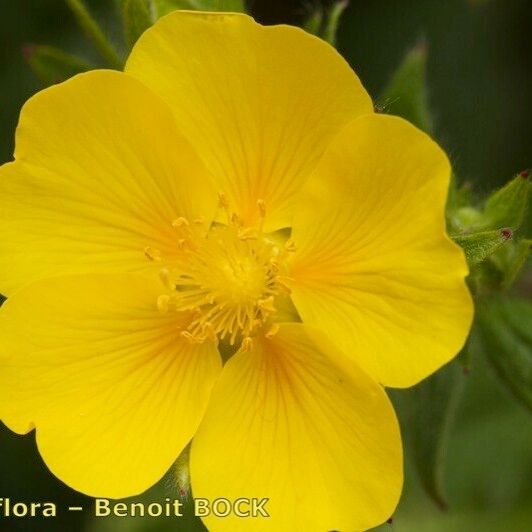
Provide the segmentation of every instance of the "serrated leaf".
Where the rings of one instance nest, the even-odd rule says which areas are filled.
[[[471,267],[479,264],[492,255],[507,241],[512,237],[512,231],[508,229],[500,229],[500,230],[480,232],[463,235],[456,235],[451,238],[463,248],[468,263]]]
[[[523,222],[529,200],[530,188],[530,182],[528,178],[524,176],[521,173],[503,187],[490,196],[486,203],[483,215],[483,221],[477,228],[484,229],[502,227],[510,227],[515,230],[519,228]]]
[[[484,344],[483,350],[500,379],[511,393],[532,412],[532,326],[532,302],[523,299],[497,298],[485,302],[477,307],[477,318],[480,334]]]
[[[181,9],[182,10],[218,11],[219,12],[245,12],[245,7],[244,0],[154,0],[157,8],[157,15],[160,17],[172,11]]]
[[[453,361],[431,376],[414,387],[407,390],[393,390],[392,397],[398,411],[405,438],[407,451],[410,455],[419,475],[420,481],[425,491],[440,508],[444,509],[447,505],[443,482],[444,464],[448,439],[465,380],[464,371],[458,362]]]
[[[408,52],[402,62],[394,73],[390,82],[379,99],[384,112],[403,117],[424,131],[428,132],[432,131],[432,121],[428,104],[428,95],[426,77],[427,48],[423,42]]]
[[[94,66],[82,59],[51,46],[39,45],[26,45],[24,49],[24,56],[31,69],[40,80],[47,86],[61,82],[77,74],[91,70]]]
[[[156,20],[156,8],[154,0],[124,0],[122,10],[125,39],[129,47],[132,47],[138,39]]]

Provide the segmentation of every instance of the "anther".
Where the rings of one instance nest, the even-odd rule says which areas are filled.
[[[267,297],[269,298],[259,300],[258,303],[258,307],[263,311],[272,313],[276,312],[276,308],[275,308],[273,303],[274,301],[274,296]]]
[[[189,221],[184,217],[180,217],[172,221],[172,226],[175,228],[177,228],[190,225]]]
[[[273,273],[277,273],[280,269],[280,265],[278,261],[275,259],[273,258],[269,260],[270,267]]]
[[[249,352],[252,350],[253,346],[253,342],[252,338],[248,337],[247,337],[243,339],[241,346],[241,351],[245,353]]]
[[[144,253],[147,259],[151,261],[160,261],[161,259],[161,253],[159,250],[151,248],[152,247],[148,246],[144,249]]]
[[[173,289],[174,288],[170,280],[170,271],[166,268],[164,268],[159,271],[159,277],[165,286],[165,287],[169,289]]]
[[[242,224],[242,223],[239,217],[236,213],[233,212],[230,216],[230,221],[232,225],[237,226],[241,226]]]
[[[254,319],[251,324],[251,325],[250,329],[253,330],[253,329],[262,325],[263,321],[259,319]]]
[[[204,342],[205,338],[206,337],[198,336],[194,335],[187,331],[182,331],[180,334],[181,336],[191,343],[196,344],[200,344]]]
[[[163,313],[167,313],[169,309],[170,297],[170,296],[164,294],[157,297],[157,306],[159,311]]]
[[[289,285],[290,282],[293,282],[293,279],[287,276],[276,276],[275,280],[279,288],[283,289],[288,296],[292,293],[292,289]]]
[[[284,247],[285,251],[289,252],[287,253],[292,253],[296,251],[296,246],[295,242],[291,239],[288,239],[285,244]]]
[[[266,204],[264,200],[263,199],[259,199],[257,202],[257,204],[259,211],[260,216],[264,218],[266,215]]]
[[[216,340],[216,332],[213,325],[209,322],[205,322],[203,325],[203,332],[206,337],[211,339],[212,340]]]
[[[224,209],[228,207],[228,203],[226,195],[222,192],[219,192],[218,195],[219,203],[220,207],[224,208]]]
[[[258,235],[257,234],[253,228],[247,227],[249,228],[245,228],[238,231],[238,238],[243,241],[248,240],[254,240],[258,239]]]
[[[280,328],[278,324],[273,324],[272,326],[266,334],[265,333],[266,338],[270,339],[278,333]]]

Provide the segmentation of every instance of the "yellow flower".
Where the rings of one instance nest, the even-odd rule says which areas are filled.
[[[444,207],[450,171],[446,155],[431,139],[401,119],[373,114],[371,100],[355,75],[330,45],[288,26],[263,27],[244,15],[176,12],[160,20],[136,45],[124,72],[92,71],[39,93],[24,106],[16,136],[15,160],[0,169],[0,290],[10,297],[0,311],[0,417],[12,430],[23,434],[35,428],[38,447],[50,470],[73,488],[94,496],[123,497],[138,494],[160,479],[193,436],[190,465],[193,494],[198,497],[269,497],[269,519],[205,518],[212,530],[362,530],[381,523],[393,513],[402,486],[402,450],[396,417],[381,385],[402,387],[414,384],[451,359],[462,346],[471,322],[472,306],[463,278],[468,272],[461,252],[445,235]],[[236,351],[223,368],[218,343]]]

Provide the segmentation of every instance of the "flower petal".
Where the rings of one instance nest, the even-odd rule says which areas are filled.
[[[462,251],[446,236],[444,213],[450,170],[446,155],[429,137],[402,119],[375,115],[358,119],[348,126],[330,146],[309,184],[296,211],[292,236],[298,248],[292,268],[293,299],[303,321],[320,327],[365,370],[382,384],[401,387],[412,385],[437,369],[457,354],[466,339],[472,319],[472,301],[464,280],[468,270]]]
[[[255,530],[297,530],[314,531],[337,530],[364,530],[383,522],[392,514],[399,497],[402,481],[402,454],[399,430],[393,409],[382,388],[326,344],[320,337],[300,324],[284,324],[272,339],[256,339],[250,352],[239,352],[227,363],[215,388],[206,415],[193,441],[191,453],[191,477],[194,496],[209,498],[266,497],[270,499],[265,508],[271,517],[244,518],[233,516],[218,519],[212,516],[204,519],[209,529],[222,531]]]
[[[0,171],[0,292],[9,294],[28,282],[49,276],[79,273],[140,271],[149,265],[143,250],[149,245],[165,254],[175,253],[177,239],[170,224],[179,216],[196,218],[201,215],[212,218],[217,201],[203,165],[190,146],[177,131],[171,112],[164,102],[138,81],[123,73],[108,71],[92,71],[41,92],[28,101],[22,111],[16,137],[16,162],[4,165]]]
[[[36,282],[9,299],[0,310],[0,417],[13,431],[24,432],[36,425],[37,445],[44,460],[52,472],[70,486],[89,495],[119,498],[138,494],[159,480],[172,464],[193,435],[205,410],[212,386],[221,368],[220,358],[213,343],[193,346],[181,337],[175,316],[159,314],[155,299],[160,292],[159,285],[136,275],[116,276],[93,275],[68,277]]]
[[[246,15],[177,11],[161,19],[139,39],[126,65],[126,71],[140,79],[170,104],[182,130],[198,149],[211,172],[217,185],[227,196],[230,209],[238,214],[246,224],[253,224],[259,217],[258,200],[264,200],[268,214],[265,228],[270,231],[290,224],[294,197],[307,178],[332,136],[350,120],[373,109],[370,98],[349,66],[331,46],[297,28],[286,26],[263,27]]]

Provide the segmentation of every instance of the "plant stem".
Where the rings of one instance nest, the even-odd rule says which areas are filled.
[[[122,69],[122,62],[118,54],[106,37],[97,23],[91,15],[82,0],[65,0],[66,4],[69,6],[81,28],[92,41],[102,56],[108,63],[110,67],[120,70]]]

